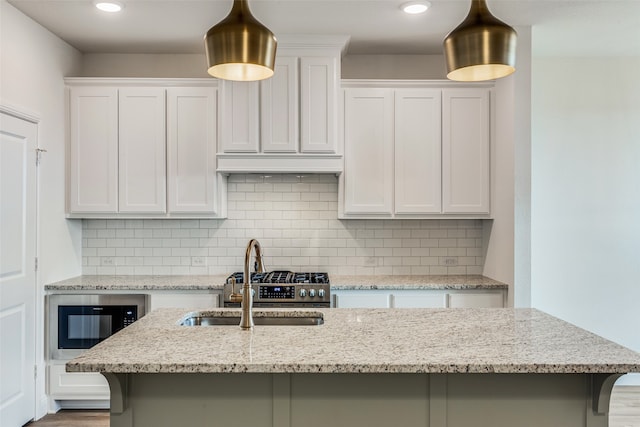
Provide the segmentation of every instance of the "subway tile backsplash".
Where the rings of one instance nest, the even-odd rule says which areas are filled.
[[[338,275],[416,275],[481,274],[484,261],[481,220],[337,220],[338,181],[335,175],[278,175],[241,174],[228,176],[228,219],[221,220],[171,219],[144,219],[83,220],[83,275],[187,275],[228,274],[242,269],[246,244],[250,238],[258,238],[263,249],[265,266],[268,270],[324,271]]]

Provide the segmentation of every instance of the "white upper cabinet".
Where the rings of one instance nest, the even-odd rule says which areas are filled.
[[[432,89],[400,89],[395,91],[395,136],[394,140],[395,154],[395,213],[402,214],[441,213],[441,91]]]
[[[299,66],[297,57],[277,57],[274,74],[272,78],[260,82],[261,100],[261,130],[263,153],[297,153],[299,134],[299,121],[298,96]]]
[[[70,212],[117,213],[118,207],[118,93],[117,88],[92,87],[76,87],[69,91],[69,136],[70,140],[69,159],[69,187],[68,198]]]
[[[165,121],[165,91],[161,88],[120,88],[118,97],[119,103],[118,145],[119,157],[118,165],[119,179],[119,212],[160,213],[166,212]]]
[[[393,181],[393,92],[388,89],[364,89],[354,88],[345,91],[345,139],[344,214],[370,214],[391,215],[393,207],[392,201]]]
[[[167,132],[168,210],[173,213],[201,213],[214,215],[218,214],[222,203],[219,199],[222,195],[218,189],[221,185],[216,174],[217,90],[212,87],[173,87],[167,89],[167,105],[168,113]]]
[[[228,153],[335,153],[337,149],[337,103],[338,83],[337,59],[330,57],[317,57],[277,56],[273,77],[259,82],[221,81],[222,92],[221,131],[221,152]]]
[[[302,57],[301,62],[301,77],[300,81],[301,91],[300,105],[302,134],[301,143],[301,153],[337,153],[338,127],[337,129],[338,115],[338,60],[334,57]]]
[[[278,48],[273,77],[257,82],[220,81],[220,137],[217,156],[217,171],[223,173],[240,173],[263,172],[276,173],[313,172],[342,173],[342,146],[338,130],[341,107],[339,102],[340,62],[341,53],[347,41],[346,37],[299,36],[279,39]]]
[[[257,153],[259,149],[259,82],[249,82],[221,81],[221,102],[222,106],[221,115],[221,135],[221,148],[223,152],[232,153],[242,152],[249,153]]]
[[[69,104],[69,165],[68,216],[76,218],[116,217],[135,218],[201,217],[213,218],[225,216],[225,180],[217,175],[215,154],[217,138],[217,96],[216,81],[212,79],[111,79],[67,78]]]
[[[442,145],[443,154],[442,158],[443,168],[443,209],[444,213],[461,214],[488,214],[490,210],[490,145],[489,94],[488,90],[459,89],[448,89],[443,91],[443,122]]]
[[[443,82],[354,81],[344,81],[344,173],[340,176],[339,218],[431,218],[435,217],[478,218],[490,218],[490,86],[485,84],[474,87],[454,88]]]

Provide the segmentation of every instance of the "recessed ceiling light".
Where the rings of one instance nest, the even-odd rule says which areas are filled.
[[[113,1],[95,1],[94,3],[95,7],[102,11],[106,12],[110,12],[113,13],[121,11],[123,7],[124,7],[122,3]]]
[[[430,2],[426,1],[411,1],[401,5],[401,9],[406,13],[411,14],[420,14],[425,12],[431,6]]]

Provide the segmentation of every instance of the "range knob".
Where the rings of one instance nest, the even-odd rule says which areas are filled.
[[[306,289],[301,289],[299,292],[300,297],[306,297],[307,293]]]
[[[315,297],[316,293],[315,289],[310,289],[309,292],[309,296],[311,297]]]
[[[318,295],[320,298],[324,298],[325,296],[325,290],[323,289],[319,289],[318,291]]]

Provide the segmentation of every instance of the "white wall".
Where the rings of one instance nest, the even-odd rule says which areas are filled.
[[[533,306],[640,352],[640,283],[640,154],[640,58],[555,58],[534,58],[532,108],[532,302]]]
[[[38,138],[39,147],[48,150],[43,156],[39,172],[39,217],[38,221],[40,266],[38,276],[38,298],[36,308],[38,329],[37,354],[39,358],[40,372],[44,373],[43,330],[44,326],[43,284],[75,276],[81,273],[81,221],[65,221],[65,141],[63,76],[77,74],[81,64],[81,54],[7,3],[0,0],[0,50],[1,54],[0,77],[0,103],[31,113],[39,117]],[[39,397],[44,396],[44,376],[40,375],[37,385]],[[47,409],[42,402],[38,408],[39,417]]]
[[[494,221],[484,223],[484,242],[486,246],[486,255],[483,274],[510,285],[509,294],[509,306],[530,307],[530,222],[529,217],[530,195],[530,117],[531,73],[530,69],[531,53],[531,27],[519,27],[516,66],[517,71],[508,77],[497,80],[492,100],[494,156],[492,180],[492,210]]]
[[[206,58],[204,54],[107,54],[85,53],[83,60],[83,67],[80,76],[91,77],[119,77],[180,78],[203,78],[210,77],[207,71]]]
[[[446,67],[445,60],[443,55],[346,55],[342,61],[342,78],[349,79],[446,79]]]
[[[204,54],[106,54],[86,53],[83,59],[83,67],[80,76],[89,77],[159,77],[170,78],[209,77],[206,71],[206,58]],[[446,75],[444,55],[346,55],[342,60],[342,78],[349,79],[359,78],[364,79],[444,79]]]

